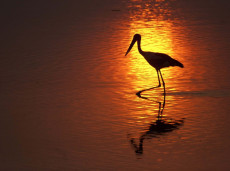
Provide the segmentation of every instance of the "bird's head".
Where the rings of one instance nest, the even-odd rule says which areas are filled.
[[[140,41],[141,39],[141,35],[139,34],[135,34],[133,37],[133,39],[125,55],[125,56],[129,53],[136,41]]]

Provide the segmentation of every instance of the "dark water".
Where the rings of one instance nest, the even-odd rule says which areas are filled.
[[[229,170],[230,138],[229,124],[230,120],[229,110],[230,92],[229,65],[230,59],[230,24],[229,1],[184,1],[180,0],[166,1],[162,0],[96,1],[48,1],[23,1],[3,2],[1,13],[2,20],[1,33],[1,63],[0,69],[1,85],[0,107],[1,111],[0,128],[0,165],[1,170],[169,170],[225,170]],[[158,84],[156,72],[144,59],[138,52],[136,47],[125,57],[125,53],[135,33],[142,34],[142,50],[166,53],[184,64],[185,68],[173,67],[162,70],[167,92],[164,100],[162,87],[142,92],[143,99],[135,95],[138,91],[152,87]],[[157,115],[162,112],[161,118]]]

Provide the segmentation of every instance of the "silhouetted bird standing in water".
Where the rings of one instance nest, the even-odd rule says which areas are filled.
[[[167,54],[162,53],[150,52],[146,52],[142,51],[140,44],[141,44],[141,35],[139,34],[135,34],[131,43],[125,55],[126,56],[132,48],[136,41],[137,41],[138,46],[138,50],[141,55],[146,59],[148,63],[156,69],[159,83],[160,84],[156,87],[161,87],[161,81],[160,83],[159,72],[161,77],[164,89],[164,95],[165,93],[165,85],[162,74],[161,73],[160,69],[171,66],[178,66],[182,68],[184,67],[183,64],[167,55]]]

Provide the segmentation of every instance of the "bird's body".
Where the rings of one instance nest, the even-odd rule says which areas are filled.
[[[157,70],[159,70],[166,67],[174,66],[178,66],[183,67],[183,65],[181,63],[167,55],[168,54],[161,53],[147,52],[143,52],[142,54],[143,56],[149,64]]]
[[[164,88],[165,91],[165,85],[160,69],[167,67],[174,66],[178,66],[182,68],[184,67],[183,64],[176,60],[172,58],[168,55],[163,53],[151,52],[146,52],[142,51],[141,46],[141,35],[137,34],[135,34],[131,43],[125,55],[126,56],[132,48],[136,41],[137,41],[138,46],[138,50],[140,54],[144,57],[149,64],[156,69],[158,77],[159,84],[158,87],[162,86],[161,85],[160,81],[159,74],[160,73],[162,80]]]

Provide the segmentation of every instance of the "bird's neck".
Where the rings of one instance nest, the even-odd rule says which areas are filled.
[[[137,42],[138,46],[138,50],[140,54],[143,54],[143,52],[141,48],[141,40],[138,40]]]

